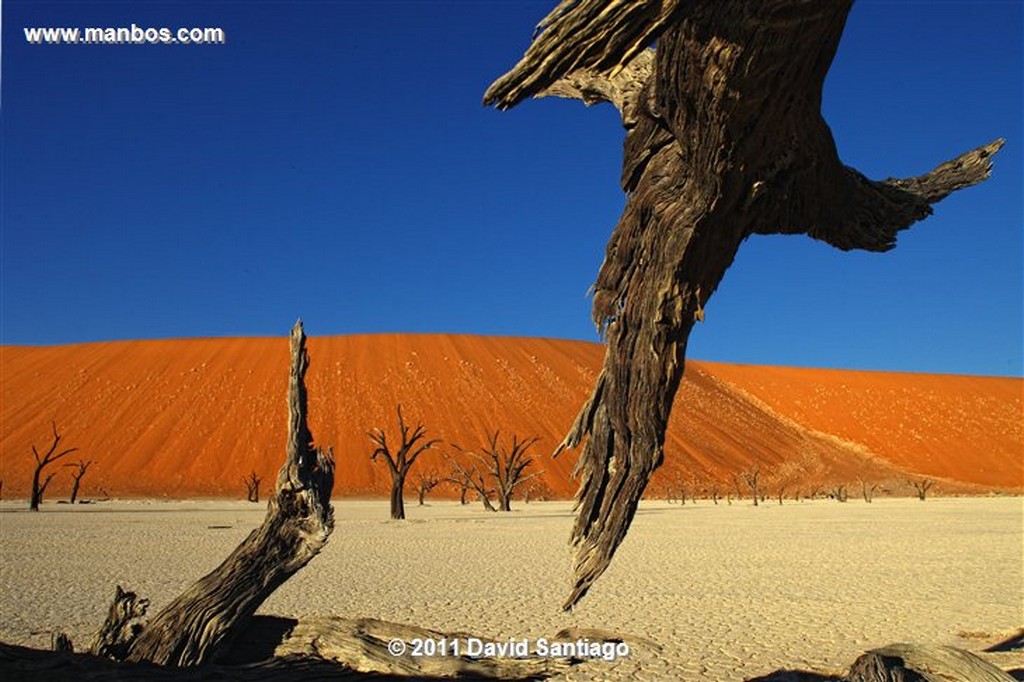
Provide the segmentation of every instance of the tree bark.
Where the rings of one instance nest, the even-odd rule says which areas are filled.
[[[932,646],[905,644],[892,644],[885,647],[867,652],[854,662],[847,677],[847,682],[1014,682],[1014,677],[970,652],[946,646]]]
[[[392,485],[390,497],[390,510],[391,518],[395,520],[401,520],[405,519],[404,503],[404,495],[405,471],[399,471],[392,476]]]
[[[197,666],[215,659],[232,640],[266,598],[280,585],[312,559],[324,546],[333,528],[333,510],[329,502],[335,473],[332,452],[315,449],[307,423],[307,397],[304,378],[309,362],[302,325],[299,320],[291,332],[291,365],[288,395],[289,420],[285,462],[280,470],[275,491],[270,497],[264,523],[243,541],[219,567],[193,585],[154,618],[132,644],[126,660],[181,667]]]
[[[484,101],[505,109],[533,95],[576,96],[587,102],[609,101],[619,108],[627,132],[621,181],[629,200],[612,234],[594,289],[593,319],[608,341],[605,362],[594,388],[561,447],[575,448],[586,440],[574,471],[581,478],[573,533],[575,578],[565,609],[578,602],[607,567],[627,531],[651,474],[661,465],[666,426],[683,373],[687,338],[745,239],[752,234],[806,234],[840,248],[884,251],[894,247],[897,232],[931,213],[931,205],[956,190],[985,180],[1002,139],[985,145],[916,178],[875,182],[841,163],[829,129],[820,112],[822,87],[852,2],[709,0],[564,0],[539,26],[540,32],[520,63],[488,89]],[[653,56],[643,49],[657,38]]]

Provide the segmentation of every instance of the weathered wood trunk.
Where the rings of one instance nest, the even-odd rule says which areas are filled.
[[[847,682],[1014,682],[1016,678],[969,652],[946,646],[927,646],[907,644],[893,644],[885,647],[867,652],[854,662],[847,677]]]
[[[803,2],[799,0],[578,0],[563,2],[541,24],[532,45],[517,66],[491,86],[484,101],[506,109],[531,96],[555,95],[616,104],[627,132],[621,181],[629,200],[610,240],[594,288],[593,319],[607,337],[607,356],[592,393],[562,445],[574,449],[586,440],[575,469],[581,480],[573,538],[576,578],[564,608],[571,608],[603,572],[626,533],[651,474],[662,463],[665,429],[683,373],[687,338],[743,242],[751,234],[805,234],[843,249],[890,250],[898,232],[930,214],[930,204],[989,176],[991,156],[1003,145],[1001,140],[976,149],[920,177],[874,182],[840,162],[830,131],[820,113],[822,84],[834,56],[851,2]],[[643,50],[657,39],[656,53]]]
[[[280,470],[275,491],[270,497],[264,523],[247,537],[218,568],[198,581],[159,613],[132,643],[126,659],[180,667],[197,666],[215,659],[271,593],[317,554],[325,544],[333,528],[333,512],[330,499],[334,476],[334,464],[331,452],[315,449],[307,423],[307,397],[304,378],[309,362],[301,320],[291,332],[291,365],[288,395],[289,420],[285,462]]]
[[[401,520],[405,519],[404,502],[404,493],[405,473],[401,472],[394,475],[392,482],[392,486],[390,496],[390,510],[391,518],[395,520]]]

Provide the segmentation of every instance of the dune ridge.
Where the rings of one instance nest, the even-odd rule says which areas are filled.
[[[650,493],[659,496],[682,483],[727,494],[737,473],[759,466],[769,496],[782,486],[792,493],[846,483],[854,496],[858,480],[877,482],[895,493],[908,477],[934,477],[939,491],[949,493],[1024,492],[1024,379],[748,366],[690,360],[671,420],[665,447],[665,464],[652,481]],[[5,497],[27,496],[34,462],[30,446],[48,447],[52,418],[70,446],[81,449],[61,463],[82,458],[97,461],[82,482],[85,497],[237,497],[245,493],[241,478],[253,470],[270,486],[283,455],[288,342],[285,338],[227,338],[95,343],[50,347],[0,346],[0,473]],[[447,473],[446,455],[457,455],[450,442],[472,450],[482,445],[490,432],[541,437],[532,452],[540,469],[537,496],[564,497],[574,494],[574,452],[550,458],[587,395],[602,363],[603,347],[594,343],[536,338],[379,334],[310,338],[310,424],[318,445],[333,445],[338,465],[335,496],[381,496],[389,490],[387,467],[371,463],[368,430],[395,430],[395,405],[401,402],[407,421],[424,423],[430,437],[443,439],[443,446],[426,454],[414,470]],[[51,501],[67,495],[71,473],[58,472],[46,496]],[[432,494],[452,496],[456,491],[436,489]]]

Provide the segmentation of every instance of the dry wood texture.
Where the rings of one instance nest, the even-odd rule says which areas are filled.
[[[848,682],[1013,682],[1014,677],[967,651],[947,646],[926,646],[900,643],[867,652],[855,661],[847,677]]]
[[[219,567],[193,585],[149,622],[131,645],[126,660],[134,662],[144,661],[177,667],[198,666],[216,658],[272,592],[319,553],[333,529],[333,510],[329,502],[334,478],[334,464],[331,452],[314,448],[307,422],[307,397],[304,378],[309,362],[302,323],[298,321],[291,332],[291,364],[288,394],[289,420],[285,462],[280,470],[275,491],[270,497],[265,521],[243,541]]]
[[[575,470],[581,480],[574,531],[575,579],[565,609],[574,606],[606,568],[627,531],[652,472],[662,464],[666,424],[683,373],[687,338],[745,239],[752,234],[806,234],[844,250],[887,251],[894,246],[897,233],[931,213],[931,204],[958,190],[986,179],[1002,139],[972,150],[919,177],[873,181],[841,163],[829,129],[820,112],[823,81],[834,56],[852,2],[807,3],[796,0],[745,1],[565,0],[542,22],[524,58],[487,90],[484,102],[505,109],[531,96],[553,95],[614,103],[627,129],[621,182],[629,201],[611,236],[594,288],[593,319],[608,340],[604,366],[592,392],[561,447],[575,448],[586,440]],[[657,38],[654,53],[644,50]]]

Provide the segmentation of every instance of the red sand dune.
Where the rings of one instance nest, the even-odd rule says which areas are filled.
[[[784,483],[790,490],[848,482],[854,495],[858,479],[872,480],[905,495],[907,477],[938,478],[937,490],[948,492],[1024,491],[1024,446],[1021,379],[740,366],[690,361],[670,425],[665,460],[649,490],[657,495],[683,477],[697,476],[704,487],[717,480],[724,494],[736,473],[758,465],[769,490]],[[57,347],[0,347],[2,378],[0,472],[6,497],[27,496],[34,462],[30,446],[49,447],[51,419],[56,421],[66,444],[81,449],[61,462],[83,458],[97,461],[83,480],[83,496],[234,497],[244,494],[242,476],[254,471],[270,485],[282,460],[286,423],[287,339],[246,338],[96,343]],[[442,335],[367,335],[310,339],[310,426],[319,445],[333,444],[338,465],[335,496],[382,496],[390,484],[385,465],[368,460],[372,447],[365,433],[377,426],[395,432],[395,404],[401,403],[408,422],[422,422],[445,446],[427,453],[413,470],[448,469],[444,456],[454,441],[469,450],[481,446],[491,431],[542,438],[533,451],[550,494],[564,498],[574,493],[572,452],[549,458],[590,390],[604,351],[600,345],[570,341]],[[68,494],[71,469],[58,471],[46,497],[52,501]]]

